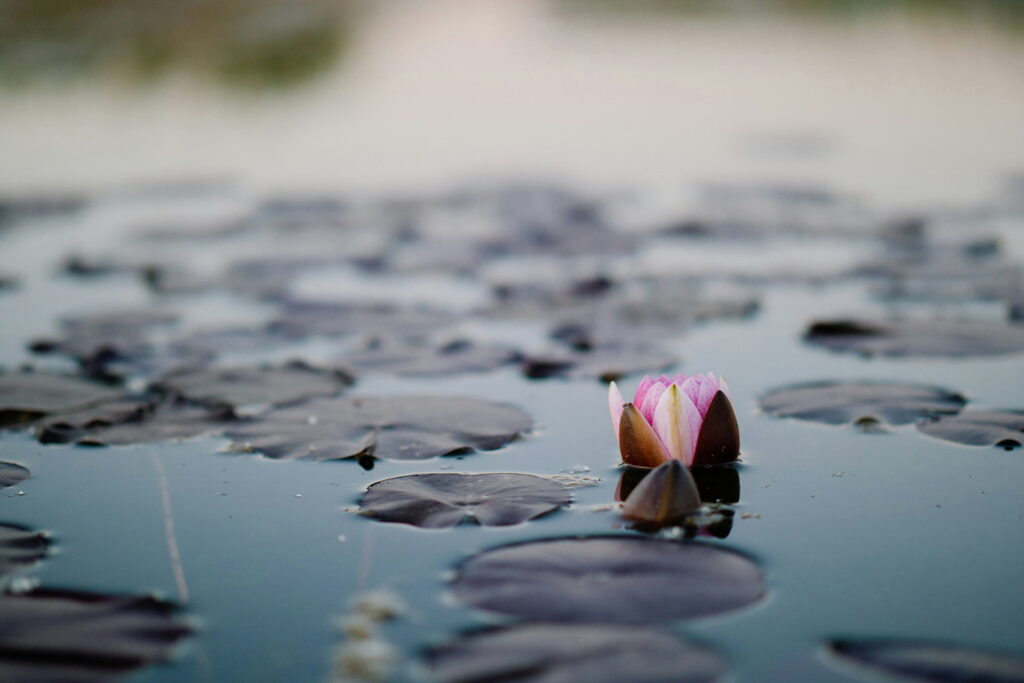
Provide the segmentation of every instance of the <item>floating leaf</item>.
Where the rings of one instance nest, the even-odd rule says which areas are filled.
[[[659,373],[667,370],[678,363],[678,358],[652,349],[637,347],[623,347],[621,348],[604,348],[588,352],[572,351],[557,351],[545,354],[531,355],[524,360],[522,368],[523,374],[532,379],[544,379],[554,377],[581,378],[595,378],[603,382],[614,381],[629,375],[647,373]]]
[[[354,381],[346,373],[336,370],[324,370],[313,368],[301,362],[294,362],[281,367],[239,367],[189,371],[168,375],[152,386],[156,391],[173,397],[207,405],[236,407],[260,404],[285,404],[312,397],[336,394]]]
[[[409,345],[388,346],[378,345],[351,353],[341,358],[345,365],[361,371],[376,371],[408,376],[424,376],[449,375],[460,373],[488,371],[518,360],[518,354],[505,348],[473,344],[466,340],[457,340],[439,347],[421,347]]]
[[[0,488],[5,488],[15,485],[28,478],[31,474],[29,469],[19,464],[10,462],[0,461]]]
[[[829,645],[829,652],[841,661],[856,665],[867,673],[894,676],[902,680],[946,682],[1019,683],[1024,680],[1024,658],[969,648],[948,643],[891,639],[844,639],[832,641]]]
[[[921,432],[940,439],[973,446],[999,446],[1008,450],[1019,447],[1024,443],[1024,411],[1013,410],[1001,411],[970,411],[954,416],[944,416],[932,421],[919,424],[918,428]]]
[[[533,421],[526,413],[509,405],[471,398],[448,396],[400,396],[396,397],[351,397],[316,399],[298,406],[276,410],[230,429],[227,435],[234,440],[236,449],[256,451],[273,458],[328,460],[356,458],[366,465],[376,458],[415,460],[480,450],[493,450],[510,442],[530,429]]]
[[[0,594],[0,614],[2,621],[0,632],[0,681],[67,681],[77,683],[104,681],[169,657],[172,648],[193,630],[174,617],[173,605],[148,596],[113,596],[66,590],[36,589],[28,592]]]
[[[0,373],[0,427],[20,427],[48,414],[71,411],[118,397],[119,393],[109,387],[72,376],[46,372],[23,372]]]
[[[958,320],[901,320],[891,321],[846,319],[815,322],[804,335],[805,341],[836,351],[860,353],[864,355],[946,357],[963,357],[1001,355],[1024,351],[1024,327],[995,322]]]
[[[866,420],[880,421],[895,425],[902,425],[938,415],[959,413],[967,400],[958,393],[939,387],[898,383],[861,381],[855,382],[823,381],[789,386],[771,391],[762,398],[760,403],[763,410],[776,417],[785,417],[836,425],[856,423]]]
[[[465,522],[475,522],[483,526],[504,526],[517,524],[549,513],[571,503],[571,497],[564,487],[545,478],[526,474],[502,473],[475,474],[438,473],[409,475],[384,480],[371,485],[361,500],[361,513],[382,521],[403,523],[424,528],[446,528]]]
[[[557,681],[586,681],[590,683],[650,683],[668,681],[675,683],[709,683],[723,677],[726,667],[721,658],[712,651],[659,630],[640,626],[623,626],[599,624],[532,624],[470,634],[448,645],[430,652],[427,657],[430,672],[440,683],[487,683],[495,680],[510,683],[553,683]]]
[[[216,408],[212,409],[165,404],[145,413],[140,420],[120,422],[111,426],[98,425],[76,432],[68,432],[64,435],[74,435],[74,441],[79,444],[92,446],[137,444],[179,440],[204,435],[217,435],[237,420],[234,414],[229,408]],[[40,437],[55,435],[60,436],[62,432],[42,431]],[[61,442],[55,436],[54,442]]]
[[[48,542],[44,534],[20,526],[5,524],[0,524],[0,576],[7,574],[17,569],[34,564],[46,556],[48,548]]]
[[[453,324],[456,320],[451,314],[427,308],[402,308],[388,304],[367,304],[363,303],[290,300],[284,303],[281,314],[271,324],[271,329],[292,334],[339,336],[352,334],[373,335],[387,335],[403,338],[423,336]]]
[[[763,595],[761,571],[750,559],[732,551],[697,543],[682,543],[626,536],[555,539],[500,547],[470,558],[460,569],[454,583],[454,596],[475,607],[527,619],[557,622],[617,622],[646,623],[691,618],[731,611],[757,602]]]
[[[36,427],[36,436],[41,443],[67,443],[75,441],[91,432],[127,422],[139,422],[151,414],[155,408],[155,403],[151,399],[126,396],[101,402],[85,408],[56,414],[43,419]]]

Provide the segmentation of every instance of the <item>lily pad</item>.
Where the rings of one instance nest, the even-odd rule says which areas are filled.
[[[87,446],[124,445],[179,440],[199,436],[211,436],[220,434],[230,425],[236,423],[236,417],[231,409],[224,407],[214,408],[192,407],[173,404],[163,404],[144,414],[141,419],[122,422],[111,426],[97,425],[75,434],[74,443]],[[41,436],[54,432],[41,432]]]
[[[804,335],[805,341],[834,351],[858,353],[867,356],[878,355],[898,357],[916,356],[931,357],[965,357],[1003,355],[1024,351],[1024,327],[996,322],[961,320],[898,320],[894,321],[847,319],[814,322]]]
[[[407,376],[429,376],[488,371],[516,361],[519,357],[516,353],[505,348],[475,344],[466,340],[456,340],[439,347],[425,347],[409,345],[375,345],[351,353],[341,358],[346,365],[360,371],[383,372]]]
[[[285,333],[310,335],[341,336],[353,334],[393,336],[403,338],[424,336],[449,326],[455,322],[455,317],[446,312],[425,308],[404,308],[386,304],[371,304],[347,302],[330,302],[291,300],[284,303],[281,313],[271,324],[271,329]]]
[[[934,416],[958,413],[967,402],[961,394],[940,387],[884,382],[856,382],[822,381],[794,385],[773,390],[761,398],[761,408],[770,415],[835,425],[879,421],[894,425],[904,425]]]
[[[36,425],[36,436],[41,443],[72,443],[92,432],[128,422],[139,422],[151,415],[156,407],[154,401],[147,398],[138,398],[123,396],[80,409],[48,416]]]
[[[0,488],[6,488],[17,484],[31,476],[30,470],[22,465],[15,463],[0,461]]]
[[[529,355],[522,364],[522,371],[525,376],[532,379],[543,379],[555,377],[589,379],[597,379],[602,382],[615,381],[629,375],[640,374],[654,374],[666,371],[678,363],[679,359],[665,353],[645,348],[604,348],[585,352],[575,351],[557,351],[547,354]]]
[[[623,536],[611,537],[563,538],[500,547],[473,557],[460,567],[454,583],[454,596],[474,607],[527,619],[560,622],[647,623],[693,618],[730,611],[756,603],[764,594],[761,571],[751,559],[735,552],[698,543],[683,543]]]
[[[970,411],[954,416],[945,416],[930,422],[919,424],[918,428],[921,432],[937,438],[962,444],[976,446],[997,446],[1009,450],[1020,447],[1024,441],[1024,411],[1016,410],[1003,410],[1001,411]]]
[[[1006,654],[985,651],[952,644],[926,641],[887,639],[845,639],[832,641],[829,645],[829,652],[840,661],[853,665],[869,674],[894,676],[901,680],[946,682],[1019,683],[1024,680],[1024,659]]]
[[[0,427],[21,427],[49,414],[77,410],[107,400],[117,398],[120,393],[106,386],[69,375],[45,372],[21,371],[0,374]]]
[[[472,398],[452,396],[399,396],[395,397],[349,397],[316,399],[297,406],[277,410],[229,429],[227,434],[234,442],[234,450],[256,451],[272,458],[318,460],[358,459],[365,467],[376,458],[414,460],[500,448],[529,430],[533,421],[526,413],[510,405]]]
[[[21,593],[8,593],[0,596],[0,613],[3,617],[3,627],[0,631],[0,681],[65,681],[77,683],[104,681],[168,658],[174,646],[192,632],[191,628],[174,617],[174,605],[148,596],[113,596],[66,590],[37,589]]]
[[[371,485],[362,498],[360,512],[381,521],[404,523],[423,528],[446,528],[465,522],[474,522],[484,526],[504,526],[517,524],[542,516],[570,503],[572,498],[563,486],[542,477],[527,474],[499,473],[477,474],[434,473],[403,476],[384,480]]]
[[[49,545],[45,534],[19,526],[6,524],[0,524],[0,577],[20,568],[34,564],[46,556]]]
[[[235,407],[266,404],[279,405],[318,396],[326,396],[336,394],[353,382],[353,377],[339,370],[322,370],[311,367],[301,362],[293,362],[280,367],[241,367],[188,371],[169,375],[152,386],[154,390],[168,396],[210,406],[224,406]]]
[[[428,667],[434,678],[442,683],[484,683],[495,681],[510,683],[552,683],[564,681],[586,681],[590,683],[709,683],[723,677],[726,667],[722,659],[712,651],[659,630],[645,627],[598,624],[533,624],[473,633],[427,654]]]

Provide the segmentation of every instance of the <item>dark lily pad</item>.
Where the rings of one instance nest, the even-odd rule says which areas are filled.
[[[945,416],[930,422],[925,422],[918,425],[920,431],[931,436],[945,440],[972,446],[998,446],[1008,450],[1020,447],[1024,441],[1024,411],[1013,410],[1001,411],[970,411],[954,416]]]
[[[327,302],[291,300],[284,303],[280,314],[271,324],[272,329],[284,332],[310,335],[341,336],[353,334],[394,336],[399,338],[420,337],[437,331],[453,324],[456,320],[450,313],[426,308],[399,307],[388,304],[372,304],[348,302]]]
[[[1024,679],[1024,659],[1006,654],[979,650],[949,643],[891,639],[841,639],[829,643],[829,652],[840,661],[854,665],[866,674],[894,676],[901,680],[928,681],[939,683],[1021,683]]]
[[[407,376],[429,376],[488,371],[515,361],[519,358],[518,354],[505,348],[475,344],[469,341],[459,339],[439,347],[423,347],[404,344],[396,345],[378,344],[350,353],[340,359],[345,365],[360,371],[383,372]]]
[[[590,683],[711,683],[725,674],[726,666],[722,659],[712,651],[659,630],[640,626],[622,626],[602,624],[532,624],[472,633],[427,655],[428,668],[433,677],[442,683],[488,683],[494,681],[509,683],[553,683],[565,681],[586,681]]]
[[[476,555],[461,566],[454,583],[454,596],[475,607],[527,619],[560,622],[647,623],[699,617],[734,610],[757,602],[764,594],[760,569],[749,558],[729,550],[697,543],[683,543],[625,536],[556,539],[505,546]]]
[[[280,367],[239,367],[189,371],[172,374],[158,381],[152,388],[156,391],[171,397],[205,405],[235,407],[266,404],[279,405],[318,396],[329,396],[337,393],[353,382],[353,377],[339,370],[322,370],[311,367],[301,362],[293,362]]]
[[[31,474],[29,469],[19,464],[4,461],[0,461],[0,488],[4,488],[13,486],[30,477]]]
[[[532,379],[543,379],[555,377],[566,378],[597,379],[603,382],[614,381],[629,375],[640,374],[654,374],[666,371],[679,362],[678,358],[659,351],[645,348],[604,348],[588,352],[572,351],[556,351],[551,353],[526,356],[522,364],[522,371],[525,376]]]
[[[92,446],[137,444],[179,440],[199,436],[210,436],[219,434],[237,421],[232,410],[224,407],[216,408],[192,407],[165,403],[144,414],[141,419],[118,423],[111,426],[100,425],[85,429],[75,435],[74,441],[79,444]],[[39,435],[52,434],[60,432],[44,432]]]
[[[946,357],[962,357],[1002,355],[1024,351],[1024,327],[995,322],[959,320],[898,320],[894,321],[847,319],[814,322],[804,335],[805,341],[834,351],[858,353],[864,355]]]
[[[0,272],[0,292],[16,289],[19,285],[19,280],[14,276]]]
[[[15,525],[0,524],[0,577],[20,568],[35,564],[46,556],[49,545],[45,534]]]
[[[201,330],[173,342],[171,346],[180,349],[184,352],[215,354],[236,352],[261,352],[295,344],[305,338],[303,334],[288,334],[287,331],[270,329],[263,327],[252,328],[239,327]]]
[[[21,371],[0,374],[0,427],[21,427],[48,414],[72,411],[118,397],[120,393],[106,386],[68,375],[45,372]]]
[[[3,626],[0,630],[0,681],[64,681],[78,683],[107,680],[169,657],[174,646],[192,632],[191,628],[174,617],[174,605],[148,596],[113,596],[66,590],[37,589],[23,593],[8,593],[0,596],[0,614]]]
[[[572,497],[563,486],[544,478],[528,474],[498,473],[479,474],[434,473],[403,476],[384,480],[371,485],[361,500],[361,513],[382,521],[403,523],[424,528],[446,528],[465,522],[474,522],[484,526],[505,526],[517,524],[542,516],[570,503]]]
[[[893,425],[903,425],[935,416],[958,413],[967,402],[961,394],[940,387],[886,382],[856,382],[822,381],[794,385],[770,391],[760,401],[761,408],[772,416],[798,419],[835,425],[859,423],[864,421],[883,422]]]
[[[41,443],[70,443],[84,437],[90,433],[117,425],[130,422],[139,422],[150,416],[156,407],[154,401],[144,397],[140,398],[125,396],[98,403],[88,407],[72,411],[60,413],[46,417],[36,427],[36,436]]]
[[[400,396],[396,397],[351,397],[316,399],[298,406],[276,410],[230,429],[227,434],[235,443],[235,450],[256,451],[273,458],[321,460],[357,459],[366,466],[375,458],[411,460],[500,448],[530,429],[533,421],[526,413],[509,405],[471,398],[448,396]]]

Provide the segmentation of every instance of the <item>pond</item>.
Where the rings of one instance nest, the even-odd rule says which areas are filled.
[[[268,25],[307,29],[328,14],[339,28],[298,67],[213,59],[216,36],[178,27],[197,41],[190,57],[168,52],[152,74],[124,76],[123,56],[96,53],[84,73],[57,76],[46,59],[27,82],[5,85],[0,195],[0,614],[19,627],[0,635],[0,676],[18,680],[392,680],[734,680],[738,681],[1023,680],[1024,546],[1024,393],[1024,184],[1021,180],[1024,48],[1013,22],[948,3],[932,14],[902,7],[848,13],[775,6],[715,13],[693,4],[486,2],[389,3],[342,12],[323,2]],[[625,467],[609,412],[609,380],[630,400],[644,375],[711,372],[725,377],[741,440],[739,461],[692,468],[700,508],[655,529],[623,517],[622,504],[644,473]],[[723,408],[697,390],[692,426]],[[667,451],[703,455],[696,432],[686,447],[664,436]],[[661,422],[638,401],[637,414],[665,436]],[[684,486],[691,475],[676,467],[664,487]],[[232,30],[246,23],[225,9]]]

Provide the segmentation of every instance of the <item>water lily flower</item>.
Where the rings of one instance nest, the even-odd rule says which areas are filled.
[[[686,466],[723,464],[735,461],[739,454],[739,430],[730,398],[729,388],[725,381],[708,372],[704,374],[651,377],[645,376],[638,386],[632,402],[625,402],[615,382],[609,386],[609,407],[623,462],[630,466],[652,468],[672,460],[682,461]]]

